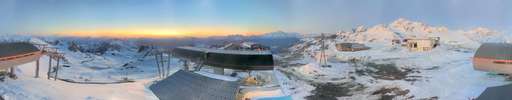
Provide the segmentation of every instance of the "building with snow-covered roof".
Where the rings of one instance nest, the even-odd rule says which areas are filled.
[[[473,58],[473,65],[475,69],[483,71],[495,72],[497,73],[512,74],[512,44],[502,43],[483,43],[478,49],[475,54]]]

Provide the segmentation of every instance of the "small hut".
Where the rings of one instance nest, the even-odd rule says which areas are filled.
[[[478,70],[485,71],[500,73],[507,74],[512,74],[512,44],[502,43],[483,43],[478,49],[475,54],[473,58],[473,64],[474,68]]]
[[[336,47],[338,51],[348,51],[352,52],[366,50],[370,49],[370,47],[368,47],[363,44],[357,43],[340,43],[336,44]]]
[[[404,43],[403,45],[409,49],[411,51],[429,51],[438,46],[439,46],[439,42],[440,38],[438,37],[434,37],[430,38],[414,38],[404,39],[403,42]]]

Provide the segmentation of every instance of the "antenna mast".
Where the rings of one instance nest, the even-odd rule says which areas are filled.
[[[320,65],[323,67],[327,66],[327,56],[325,52],[325,49],[327,49],[327,46],[325,44],[325,36],[323,32],[321,35],[320,43],[321,45],[320,50],[321,48],[320,55]]]

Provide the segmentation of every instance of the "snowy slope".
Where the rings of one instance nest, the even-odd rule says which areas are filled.
[[[286,45],[295,43],[294,39],[301,38],[300,42],[292,46],[284,56],[276,56],[280,60],[274,74],[278,80],[283,95],[291,95],[294,100],[322,98],[324,100],[331,96],[335,99],[343,99],[368,100],[389,98],[398,100],[409,99],[420,99],[463,100],[477,97],[486,87],[495,86],[511,83],[502,76],[474,70],[472,66],[471,59],[477,47],[484,42],[511,42],[512,38],[507,34],[481,27],[468,30],[451,29],[441,26],[431,26],[425,23],[412,21],[405,19],[399,19],[389,24],[381,24],[373,26],[360,26],[348,31],[344,31],[334,34],[325,34],[330,37],[324,42],[328,47],[327,51],[329,67],[321,67],[318,62],[320,48],[318,34],[312,34],[305,36],[279,31],[266,34],[261,36],[247,37],[245,38],[269,42],[278,45]],[[19,66],[16,70],[19,78],[15,80],[10,79],[0,85],[0,95],[9,100],[131,100],[157,99],[147,88],[153,81],[157,80],[154,56],[143,57],[144,53],[138,52],[138,47],[136,41],[116,39],[69,38],[49,37],[36,37],[21,35],[1,35],[0,41],[27,41],[39,44],[47,44],[65,55],[65,59],[59,72],[59,79],[67,81],[59,81],[47,80],[45,74],[48,68],[48,57],[44,56],[41,60],[41,78],[33,78],[34,62]],[[411,52],[404,48],[391,46],[391,40],[411,37],[441,37],[441,46],[430,51],[424,52]],[[335,44],[342,42],[352,42],[363,43],[371,48],[370,50],[354,52],[340,52],[335,49]],[[73,51],[69,49],[71,42],[77,42],[81,47],[91,50],[106,42],[113,46],[104,53],[97,53],[85,51]],[[179,64],[178,60],[173,58],[171,73],[177,70]],[[287,44],[277,44],[271,39],[282,39]],[[333,92],[330,88],[340,90]],[[240,39],[238,35],[232,37]],[[201,73],[210,76],[208,73]]]
[[[406,99],[420,99],[461,100],[475,98],[487,87],[501,85],[511,83],[502,76],[496,75],[485,72],[473,70],[471,58],[479,45],[484,42],[506,42],[512,39],[509,35],[485,28],[477,28],[469,30],[451,30],[444,27],[435,27],[419,22],[410,21],[405,19],[399,19],[388,25],[382,24],[367,28],[363,26],[357,27],[350,31],[336,33],[337,38],[328,38],[324,41],[328,46],[326,52],[328,56],[328,64],[332,67],[321,67],[318,62],[320,47],[318,35],[309,37],[303,38],[300,43],[291,48],[291,53],[281,59],[284,63],[279,65],[279,69],[288,76],[291,80],[286,82],[295,85],[283,91],[296,91],[291,93],[294,99],[330,99],[325,95],[329,95],[337,99],[395,99],[399,100]],[[441,46],[436,48],[431,51],[421,52],[413,52],[401,47],[391,46],[391,40],[396,39],[412,37],[432,37],[436,36],[441,38]],[[352,42],[363,43],[371,48],[370,50],[354,52],[340,52],[335,49],[335,43]],[[331,85],[326,83],[343,84],[333,87],[340,88],[337,90],[332,90],[324,88]],[[342,90],[347,89],[346,95]],[[347,84],[357,84],[355,85],[345,85]]]
[[[267,38],[298,38],[303,37],[298,33],[290,32],[278,31],[274,31],[276,32],[271,32],[267,33],[257,36],[254,37]]]
[[[9,79],[4,82],[0,85],[0,93],[8,100],[141,100],[145,99],[150,100],[156,100],[156,97],[152,93],[147,87],[151,84],[152,79],[150,78],[136,81],[132,83],[114,84],[82,84],[70,83],[62,81],[47,80],[45,73],[47,70],[47,66],[41,66],[40,74],[40,78],[34,78],[35,64],[34,62],[32,63],[28,63],[17,67],[16,72],[18,79],[14,80]],[[41,60],[41,65],[47,65],[47,63],[48,57],[43,57]],[[63,73],[59,76],[67,76],[67,73]]]
[[[412,37],[424,38],[433,37],[440,37],[442,43],[453,45],[460,45],[464,47],[473,48],[477,48],[480,43],[485,42],[505,42],[509,40],[510,35],[491,30],[486,28],[480,27],[475,28],[470,30],[450,30],[445,27],[441,26],[438,27],[434,26],[430,26],[424,23],[411,21],[406,19],[401,18],[387,25],[382,24],[367,28],[363,26],[356,27],[352,31],[337,33],[340,35],[346,37],[343,41],[352,42],[364,43],[373,42],[382,42],[385,44],[390,44],[391,39],[400,39]]]
[[[147,88],[153,81],[158,80],[156,70],[154,56],[142,57],[143,53],[137,52],[136,46],[132,41],[118,40],[107,40],[109,43],[123,46],[118,50],[109,50],[104,54],[100,54],[84,52],[71,51],[68,49],[70,40],[51,37],[47,38],[29,37],[9,36],[8,38],[12,40],[27,41],[39,44],[47,44],[51,47],[56,48],[58,52],[63,54],[65,58],[60,64],[58,75],[59,81],[47,80],[48,61],[48,57],[44,56],[40,59],[41,63],[40,78],[34,78],[35,62],[30,63],[23,65],[17,67],[16,72],[18,79],[14,80],[9,79],[0,85],[0,95],[8,100],[152,100],[156,99],[152,92]],[[91,40],[87,39],[79,45],[84,45],[84,47],[94,47],[98,41],[104,41],[101,39],[98,40],[94,39]],[[172,58],[170,74],[178,69],[178,64],[177,59]],[[53,79],[54,71],[50,73]],[[56,66],[55,59],[52,66]],[[77,39],[70,39],[74,41]]]

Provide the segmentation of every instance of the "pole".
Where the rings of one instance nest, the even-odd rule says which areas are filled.
[[[161,60],[163,64],[161,65],[163,66],[161,66],[163,70],[161,71],[163,71],[162,76],[165,77],[167,73],[166,69],[167,70],[169,70],[164,67],[167,65],[166,60],[164,56],[164,52],[161,53],[161,59],[163,60]]]
[[[56,68],[55,72],[56,70],[54,80],[57,80],[58,76],[59,66],[61,57],[60,59],[60,56],[58,56],[57,59],[57,64]]]
[[[169,66],[169,60],[167,59],[166,60],[163,51],[162,53],[162,58],[163,62],[165,62],[167,63],[163,65],[166,65],[161,67],[164,69],[165,69],[164,72],[163,76],[166,77],[167,76],[167,72],[169,72],[169,67],[166,68],[166,66]],[[168,55],[167,55],[167,58],[171,57]]]
[[[320,63],[322,67],[328,66],[327,65],[327,60],[325,50],[327,48],[325,44],[325,36],[322,32],[321,36],[321,40],[320,41],[321,45],[320,50],[321,48],[320,57]]]
[[[182,60],[183,62],[183,66],[184,70],[189,71],[188,62],[187,60]]]
[[[160,51],[158,54],[159,60],[158,61],[160,62],[160,66],[159,66],[161,70],[161,73],[159,74],[161,78],[162,77],[163,79],[163,73],[164,75],[165,71],[164,67],[161,66],[165,66],[165,64],[164,60],[162,56],[162,54]]]
[[[36,61],[36,65],[35,78],[38,78],[39,76],[39,69],[40,61],[39,57]]]
[[[162,65],[161,63],[162,73],[162,77],[165,77],[166,71],[168,69],[165,68],[166,64],[165,60],[166,62],[166,60],[164,56],[164,54],[163,52],[160,53],[161,61]]]
[[[10,72],[9,77],[13,79],[17,78],[16,77],[14,71],[15,67],[11,67],[10,70]]]
[[[158,54],[160,61],[159,59],[160,64],[159,68],[160,66],[162,73],[161,71],[160,75],[163,79],[163,75],[165,72],[165,68],[162,66],[165,66],[165,64],[164,60],[162,56],[163,56],[161,52],[158,53]]]
[[[52,57],[50,53],[49,58],[49,64],[47,74],[47,79],[50,79],[50,75],[52,66]]]
[[[161,71],[160,67],[160,64],[158,60],[158,55],[159,54],[155,53],[155,58],[157,65],[158,75],[160,78],[160,71],[161,73],[160,69]]]
[[[170,72],[169,74],[170,69],[171,59],[171,53],[169,50],[168,55],[168,61],[167,72],[166,76],[169,76]]]

